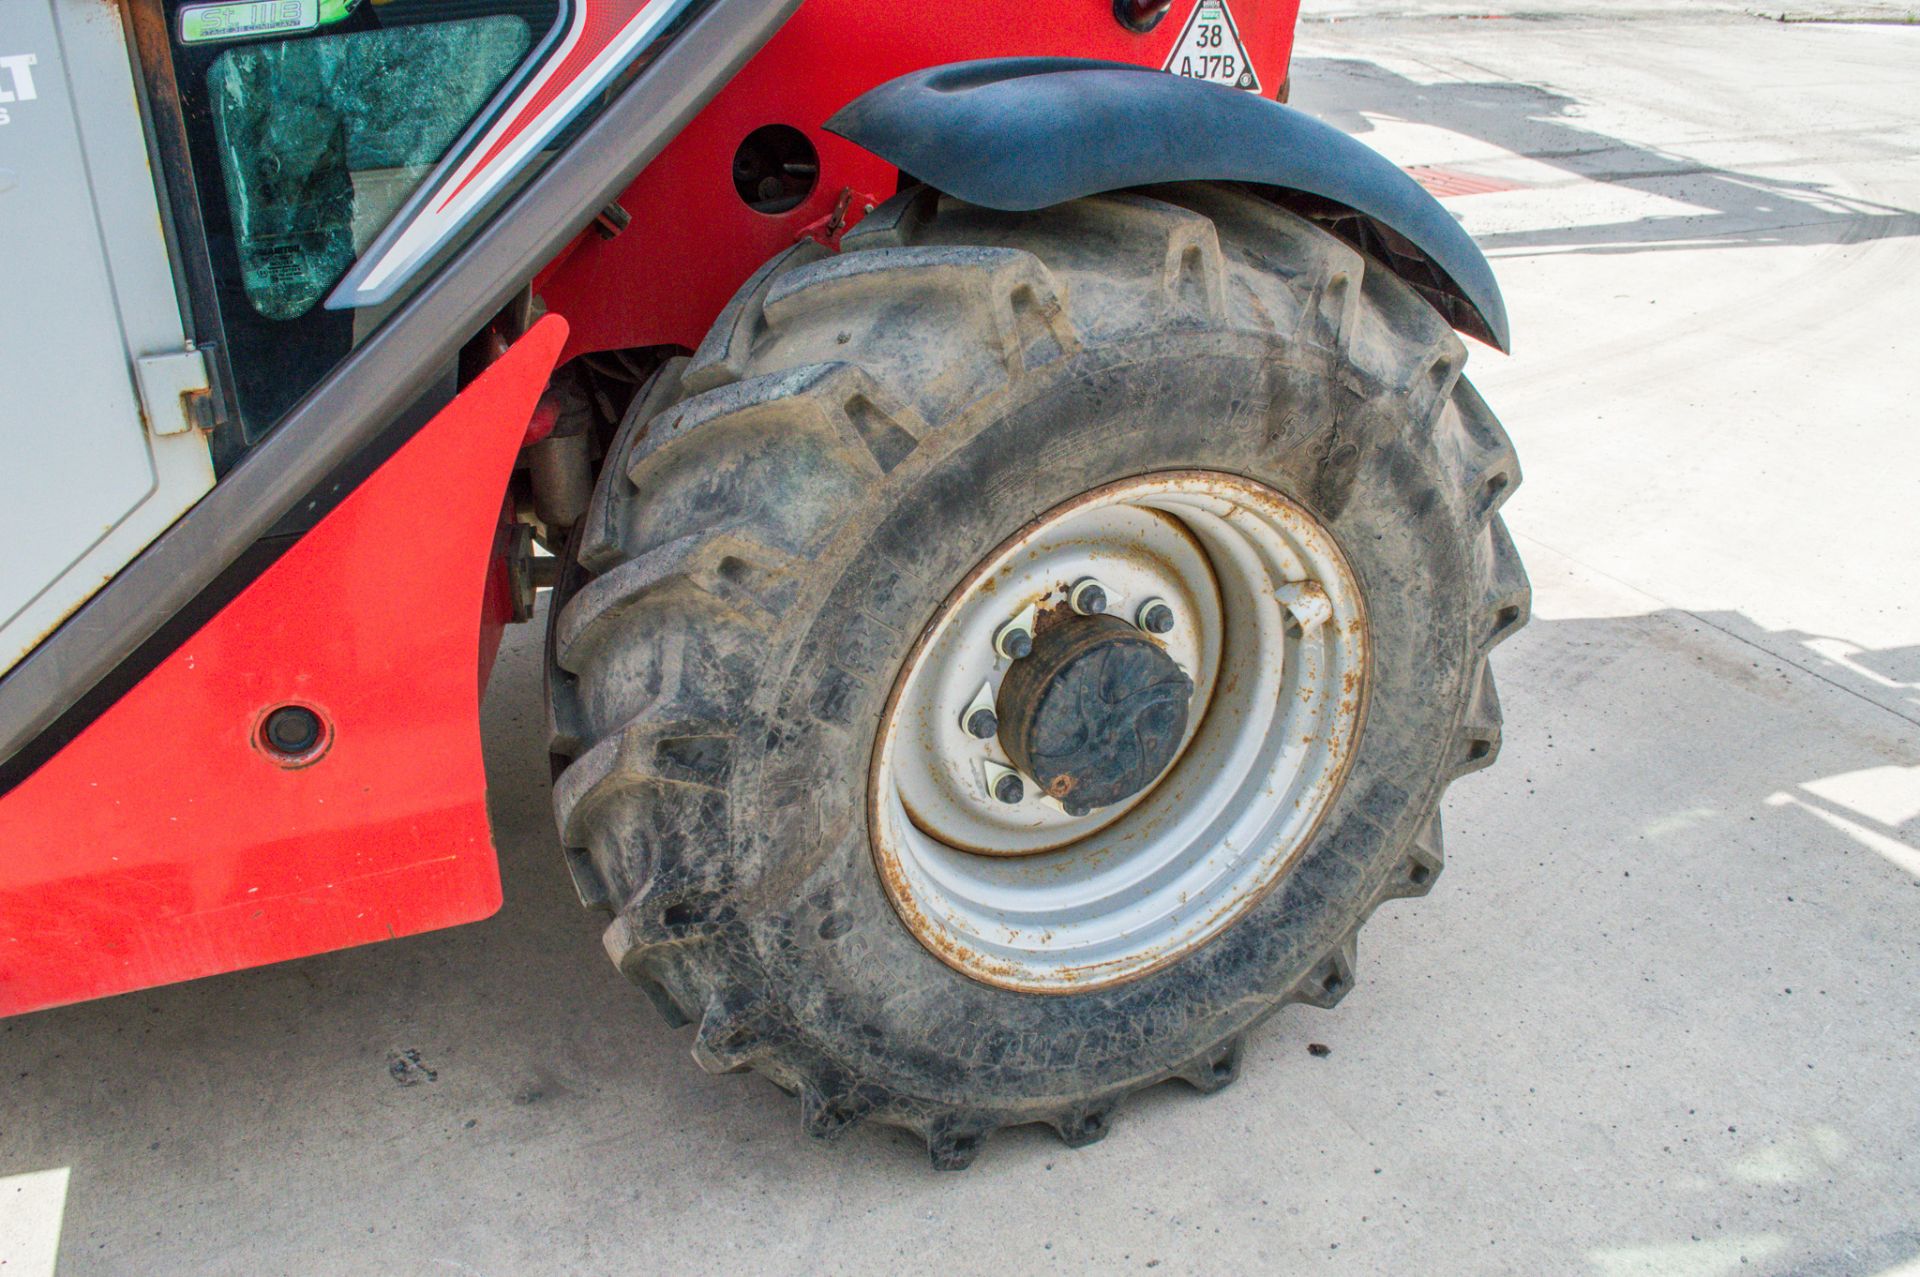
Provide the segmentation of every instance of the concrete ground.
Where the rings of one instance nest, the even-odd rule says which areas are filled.
[[[1038,1131],[1003,1134],[968,1175],[937,1176],[905,1136],[870,1130],[830,1148],[803,1139],[791,1101],[757,1078],[707,1076],[607,964],[558,864],[543,782],[536,631],[516,632],[491,690],[486,724],[509,903],[497,918],[469,928],[0,1023],[0,1274],[59,1272],[160,1274],[1066,1271],[1920,1275],[1920,429],[1920,28],[1761,20],[1727,6],[1667,4],[1593,16],[1564,1],[1530,18],[1459,18],[1438,4],[1308,15],[1294,99],[1407,163],[1506,188],[1449,201],[1494,257],[1512,306],[1515,356],[1476,350],[1471,371],[1511,428],[1530,476],[1508,513],[1536,583],[1536,620],[1497,660],[1509,721],[1502,761],[1448,795],[1449,869],[1431,898],[1386,908],[1363,937],[1359,987],[1335,1013],[1289,1010],[1254,1039],[1240,1084],[1207,1102],[1166,1087],[1127,1107],[1108,1142],[1072,1154]],[[1888,4],[1796,12],[1801,17],[1887,16]]]

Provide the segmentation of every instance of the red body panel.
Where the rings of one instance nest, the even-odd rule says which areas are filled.
[[[854,190],[853,218],[862,212],[861,197],[886,198],[898,182],[893,168],[820,128],[827,118],[868,89],[906,72],[943,63],[998,56],[1073,56],[1162,66],[1199,0],[1179,0],[1152,33],[1134,34],[1115,21],[1111,0],[971,0],[949,4],[903,4],[896,0],[807,0],[788,23],[619,199],[633,222],[613,240],[589,230],[535,284],[550,310],[568,316],[574,331],[564,356],[617,347],[668,344],[695,347],[725,302],[754,269],[832,211],[842,189]],[[770,122],[789,124],[805,132],[820,152],[821,177],[810,197],[791,212],[770,216],[748,208],[732,186],[732,155],[749,132]],[[1236,26],[1269,97],[1286,79],[1299,0],[1229,0]]]
[[[471,921],[494,912],[500,901],[497,861],[490,841],[478,721],[482,608],[507,479],[531,414],[567,335],[564,320],[544,319],[221,612],[0,805],[0,1014],[8,1014]],[[332,734],[324,755],[302,767],[275,762],[257,742],[256,729],[267,709],[292,702],[319,710]]]
[[[503,495],[536,401],[557,362],[584,352],[633,346],[696,346],[733,292],[758,265],[828,216],[846,190],[852,219],[895,189],[891,167],[820,129],[826,119],[861,92],[902,73],[941,63],[996,56],[1063,55],[1162,65],[1199,0],[1178,0],[1154,32],[1137,36],[1115,22],[1110,0],[974,0],[942,6],[894,0],[811,0],[620,197],[632,223],[612,240],[588,230],[535,279],[549,314],[330,515],[72,743],[0,801],[0,1016],[476,920],[499,906],[499,878],[488,827],[478,725],[478,693],[510,606],[501,557]],[[801,128],[820,150],[820,182],[799,208],[773,217],[750,210],[732,187],[732,155],[745,135],[770,122]],[[1285,82],[1299,0],[1229,0],[1239,32],[1268,96]],[[319,710],[332,730],[326,753],[304,767],[283,766],[256,744],[262,714],[285,702]]]

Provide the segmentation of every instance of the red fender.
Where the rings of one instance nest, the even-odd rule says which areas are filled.
[[[0,1014],[12,1014],[434,929],[490,916],[502,900],[486,806],[478,712],[483,668],[482,615],[508,478],[531,416],[567,337],[567,324],[555,315],[539,323],[204,627],[0,803]],[[327,730],[318,756],[292,765],[262,745],[259,726],[270,709],[289,703],[317,710]]]

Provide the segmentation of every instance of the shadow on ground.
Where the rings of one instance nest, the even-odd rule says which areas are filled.
[[[1703,618],[1737,636],[1775,652],[1794,651],[1795,663],[1890,709],[1920,725],[1920,645],[1905,645],[1879,649],[1867,648],[1838,636],[1795,630],[1764,630],[1736,613],[1702,613]]]

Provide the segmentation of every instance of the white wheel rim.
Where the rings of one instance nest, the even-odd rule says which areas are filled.
[[[917,938],[946,963],[989,984],[1037,992],[1079,991],[1131,979],[1179,958],[1229,928],[1278,881],[1304,848],[1336,795],[1357,742],[1365,703],[1368,637],[1361,591],[1331,534],[1305,510],[1266,486],[1222,473],[1183,471],[1124,480],[1086,494],[1038,519],[988,557],[946,601],[904,664],[876,744],[868,804],[876,862],[894,907]],[[1064,608],[1073,584],[1090,576],[1106,587],[1109,614],[1132,620],[1149,599],[1165,600],[1177,619],[1172,632],[1154,636],[1194,682],[1185,738],[1172,764],[1135,796],[1076,818],[1025,777],[1026,798],[1012,805],[994,798],[991,779],[1012,767],[999,741],[970,736],[963,723],[982,688],[997,689],[1011,662],[995,651],[994,635],[1025,608]]]

